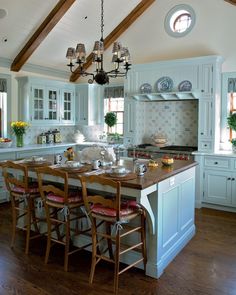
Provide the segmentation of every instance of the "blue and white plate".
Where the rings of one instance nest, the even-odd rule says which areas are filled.
[[[173,80],[169,77],[164,76],[157,80],[156,85],[156,90],[159,92],[171,92],[173,88]]]
[[[149,83],[145,83],[141,85],[140,88],[140,92],[143,94],[151,93],[152,91],[152,87]]]
[[[178,86],[178,90],[181,91],[191,91],[192,87],[192,83],[190,81],[186,80],[185,80],[181,82],[180,83]]]

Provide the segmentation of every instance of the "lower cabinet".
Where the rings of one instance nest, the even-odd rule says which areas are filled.
[[[0,177],[0,203],[6,202],[9,201],[9,194],[6,188],[4,179],[1,172]],[[12,152],[7,153],[1,153],[0,156],[0,161],[7,160],[5,159],[14,160],[15,158],[15,154],[14,152]]]
[[[236,207],[236,158],[223,157],[205,156],[204,158],[203,181],[203,202],[219,205],[232,207]]]

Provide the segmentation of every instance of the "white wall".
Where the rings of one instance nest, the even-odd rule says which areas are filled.
[[[210,55],[220,55],[224,57],[225,61],[223,65],[223,72],[236,71],[236,44],[235,40],[236,14],[236,7],[222,0],[156,0],[135,22],[118,40],[129,47],[132,57],[132,61],[134,64],[151,62],[165,60]],[[180,38],[175,38],[168,35],[164,28],[164,20],[166,15],[171,8],[179,4],[188,4],[193,8],[196,14],[196,24],[192,31],[184,37]],[[106,53],[107,67],[110,68],[111,49]]]

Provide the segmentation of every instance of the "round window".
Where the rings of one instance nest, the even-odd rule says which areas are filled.
[[[176,37],[182,37],[189,33],[191,31],[195,24],[195,19],[196,19],[194,10],[188,5],[182,4],[174,7],[167,13],[165,20],[165,29],[167,33],[171,36]]]

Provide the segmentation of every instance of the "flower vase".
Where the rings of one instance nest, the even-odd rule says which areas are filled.
[[[24,141],[23,134],[20,134],[16,135],[16,146],[19,147],[23,147],[24,145]]]

